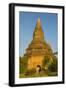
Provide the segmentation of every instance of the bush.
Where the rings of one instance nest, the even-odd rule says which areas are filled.
[[[44,70],[52,72],[57,72],[58,68],[58,64],[57,57],[56,56],[52,56],[52,61],[51,58],[48,57],[48,56],[46,56],[43,61],[43,65],[42,65]]]
[[[26,76],[31,75],[32,75],[37,71],[34,69],[29,69],[31,70],[27,70],[25,73]]]
[[[48,64],[50,60],[51,59],[47,56],[45,56],[42,63],[42,67],[44,70],[48,68]]]
[[[20,68],[19,66],[20,72],[20,73],[24,73],[25,72],[27,68],[28,58],[27,56],[24,56],[19,58],[20,60],[20,66],[19,64]]]
[[[57,72],[58,68],[58,62],[56,57],[54,55],[53,60],[53,61],[48,67],[49,71],[53,72]]]

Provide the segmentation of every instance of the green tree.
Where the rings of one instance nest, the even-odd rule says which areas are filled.
[[[27,68],[28,58],[27,56],[24,56],[19,58],[20,60],[20,73],[24,73],[25,72]]]
[[[57,57],[55,56],[53,56],[53,60],[49,66],[48,67],[49,71],[53,72],[57,72],[58,68],[58,64]]]
[[[48,69],[48,65],[50,61],[50,58],[47,56],[45,56],[43,60],[42,65],[43,69]]]
[[[44,69],[48,71],[55,72],[57,72],[58,68],[58,64],[57,57],[56,56],[52,56],[51,58],[47,56],[45,56],[43,60],[42,66],[43,68]]]

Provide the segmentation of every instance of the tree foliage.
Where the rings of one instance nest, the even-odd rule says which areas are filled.
[[[42,65],[43,69],[45,69],[45,66],[47,68],[50,58],[47,56],[45,56],[43,60]]]
[[[58,68],[58,64],[57,57],[56,56],[52,56],[52,57],[52,61],[51,58],[47,57],[49,56],[45,56],[43,60],[43,62],[42,67],[46,70],[52,72],[57,72]]]
[[[54,56],[53,58],[53,62],[51,62],[51,63],[48,67],[49,71],[53,72],[57,72],[58,68],[58,64],[57,57]]]
[[[28,57],[27,56],[24,56],[19,58],[20,60],[20,73],[24,73],[26,71],[27,67]]]

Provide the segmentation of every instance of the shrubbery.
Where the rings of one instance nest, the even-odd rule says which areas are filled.
[[[28,60],[28,57],[26,56],[22,56],[24,57],[20,57],[20,66],[19,64],[20,68],[20,73],[22,73],[26,72]]]
[[[58,68],[58,62],[56,57],[54,55],[53,59],[53,63],[52,61],[51,63],[48,67],[49,71],[53,72],[57,72]]]
[[[31,75],[32,75],[37,72],[36,71],[35,69],[29,69],[31,70],[27,70],[25,73],[26,76]]]
[[[55,56],[52,57],[52,61],[51,59],[51,57],[50,59],[47,55],[45,58],[44,56],[43,65],[42,66],[44,70],[51,72],[57,72],[58,68],[58,64],[57,57]]]

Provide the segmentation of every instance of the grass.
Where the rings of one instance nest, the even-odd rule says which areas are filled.
[[[41,73],[36,73],[29,75],[25,75],[25,73],[21,73],[19,76],[19,78],[25,78],[38,77],[44,77],[53,76],[57,76],[57,72],[49,72],[47,73],[43,72],[39,72]]]

